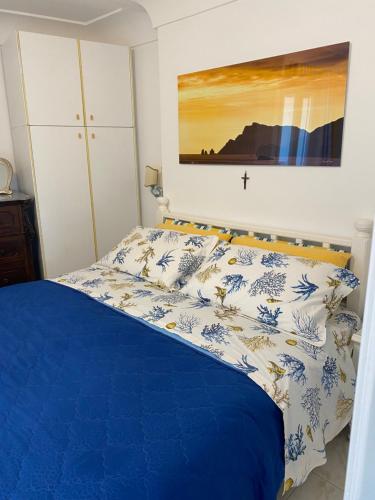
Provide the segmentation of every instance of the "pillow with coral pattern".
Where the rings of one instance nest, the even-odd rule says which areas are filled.
[[[216,247],[200,270],[189,280],[184,292],[194,297],[204,297],[208,303],[214,303],[223,309],[223,313],[229,319],[235,314],[242,314],[258,320],[270,328],[299,336],[314,345],[321,346],[326,342],[326,322],[335,312],[343,298],[349,295],[359,284],[358,278],[350,271],[332,264],[260,249],[222,243]]]
[[[217,236],[203,236],[191,234],[185,234],[177,231],[149,228],[137,227],[113,249],[97,263],[118,271],[141,277],[155,283],[161,287],[182,286],[191,275],[196,272],[218,242]]]

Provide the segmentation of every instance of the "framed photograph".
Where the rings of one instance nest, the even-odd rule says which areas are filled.
[[[217,68],[182,75],[178,77],[179,113],[179,161],[183,164],[208,164],[337,167],[341,165],[341,158],[349,53],[349,41],[338,44]]]

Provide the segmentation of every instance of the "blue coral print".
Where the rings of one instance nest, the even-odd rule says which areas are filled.
[[[174,262],[175,259],[174,258],[172,255],[173,250],[171,250],[166,252],[162,255],[162,256],[156,263],[156,265],[161,267],[162,268],[162,272],[165,272],[170,263]]]
[[[152,302],[163,302],[164,304],[171,305],[175,305],[179,303],[183,302],[186,300],[186,296],[178,291],[171,291],[173,292],[168,292],[160,295],[156,295],[152,300],[154,301]]]
[[[279,355],[279,358],[283,367],[287,369],[287,376],[292,380],[299,384],[304,385],[306,381],[305,366],[303,362],[295,357],[289,354],[284,353]]]
[[[218,322],[217,324],[213,324],[209,326],[207,325],[206,325],[201,333],[201,334],[206,340],[211,342],[213,341],[218,343],[222,343],[227,344],[226,337],[230,335],[228,329]]]
[[[104,293],[100,295],[97,299],[99,301],[104,303],[105,302],[109,300],[113,299],[113,295],[112,297],[108,292],[104,292]]]
[[[177,320],[176,325],[176,329],[181,332],[188,334],[192,333],[194,328],[198,326],[200,324],[200,320],[196,317],[192,315],[188,314],[180,314],[179,318]]]
[[[298,310],[293,313],[293,317],[295,326],[295,333],[311,341],[319,341],[320,338],[319,333],[319,327],[314,317],[302,312]]]
[[[154,322],[159,320],[163,318],[169,313],[171,312],[171,309],[167,310],[160,306],[154,306],[149,312],[142,316],[143,319]]]
[[[190,276],[198,270],[204,260],[204,256],[199,255],[195,255],[191,253],[187,253],[182,256],[179,264],[178,269],[183,277],[187,277]]]
[[[269,326],[274,327],[276,327],[278,323],[278,316],[283,313],[282,312],[280,308],[278,307],[273,311],[266,306],[260,304],[257,308],[259,313],[257,319],[263,323],[265,323]]]
[[[97,279],[88,280],[83,282],[82,285],[83,287],[96,288],[100,286],[103,282],[104,281],[100,278],[95,278]]]
[[[184,234],[176,231],[166,231],[164,235],[164,239],[167,243],[174,244],[178,243],[179,239],[179,237],[180,239],[183,235]]]
[[[311,426],[314,431],[318,428],[320,421],[320,409],[322,405],[320,395],[320,391],[318,387],[314,387],[312,388],[308,388],[302,397],[302,401],[301,403],[303,408],[305,409],[309,416]]]
[[[192,236],[185,242],[185,246],[189,246],[190,245],[195,247],[202,248],[203,247],[203,243],[205,239],[203,236]]]
[[[212,253],[208,260],[210,262],[214,262],[219,260],[223,257],[224,257],[227,252],[230,251],[230,247],[228,246],[226,247],[222,246],[218,246]]]
[[[249,363],[247,355],[242,355],[241,360],[237,362],[234,366],[247,374],[252,373],[258,370],[259,369]]]
[[[306,449],[303,438],[304,438],[304,434],[301,425],[298,425],[297,432],[293,434],[290,434],[287,440],[285,445],[286,451],[286,462],[292,461],[296,461],[299,456],[303,455]]]
[[[191,302],[191,307],[195,308],[200,309],[211,306],[211,299],[207,298],[203,296],[201,290],[198,290],[197,294],[197,298],[193,299],[192,304]]]
[[[113,264],[119,263],[117,264],[123,264],[125,260],[125,257],[130,253],[131,249],[126,247],[118,251],[114,258],[112,262],[113,262]]]
[[[335,277],[339,280],[343,282],[348,286],[353,289],[357,288],[359,284],[359,280],[350,270],[343,268],[337,268],[335,271]]]
[[[316,346],[307,342],[303,340],[299,340],[297,344],[297,346],[303,350],[308,356],[316,360],[317,360],[321,352],[323,352],[323,348],[321,347]]]
[[[341,312],[341,313],[336,314],[335,319],[336,323],[339,324],[344,324],[354,331],[355,332],[359,331],[359,326],[360,320],[358,317],[353,314]]]
[[[164,232],[163,230],[151,230],[148,234],[147,236],[147,240],[151,242],[155,242],[155,241],[163,236]]]
[[[325,363],[323,367],[323,372],[321,380],[324,390],[327,396],[331,396],[333,387],[338,385],[339,378],[336,361],[333,357],[328,356]]]
[[[228,290],[227,290],[229,294],[240,291],[241,289],[242,288],[246,286],[247,282],[241,274],[231,274],[223,277],[222,280],[223,284],[227,287],[228,287]]]
[[[299,280],[298,284],[292,287],[295,293],[299,295],[296,300],[303,298],[304,302],[305,301],[310,298],[310,297],[319,287],[315,284],[310,282],[307,277],[307,274],[303,274],[301,280]]]
[[[288,262],[288,256],[283,254],[272,252],[269,253],[264,255],[263,255],[260,263],[266,267],[271,267],[269,268],[276,267],[285,267],[289,265]]]
[[[141,289],[137,289],[133,291],[133,295],[138,298],[145,297],[149,297],[154,295],[152,291],[150,290]]]
[[[286,278],[286,273],[278,273],[274,271],[266,272],[259,278],[252,283],[249,289],[250,296],[254,296],[263,294],[267,295],[271,297],[277,297],[281,295],[285,288]]]
[[[239,249],[237,254],[236,263],[240,265],[247,266],[253,265],[254,258],[256,257],[256,252],[252,250],[248,249]]]

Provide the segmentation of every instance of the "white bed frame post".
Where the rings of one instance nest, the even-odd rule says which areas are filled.
[[[350,268],[361,281],[361,286],[348,297],[348,305],[350,309],[358,313],[362,318],[364,310],[366,294],[368,275],[369,262],[371,249],[371,238],[373,226],[373,222],[368,219],[358,219],[355,223],[355,227],[356,231],[353,238],[351,248],[352,257]]]
[[[162,223],[164,221],[164,217],[167,217],[169,212],[169,199],[165,197],[160,197],[156,198],[158,206],[156,216],[156,224]]]

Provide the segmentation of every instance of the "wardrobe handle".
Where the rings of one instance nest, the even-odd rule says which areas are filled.
[[[91,135],[92,139],[95,139],[96,135],[95,137],[95,133],[92,133]]]
[[[78,138],[81,139],[82,138],[82,134],[80,133],[78,133]]]
[[[80,120],[80,115],[78,112],[76,115],[76,119],[79,120]]]
[[[92,114],[90,114],[90,120],[93,121],[94,119],[94,115]]]

